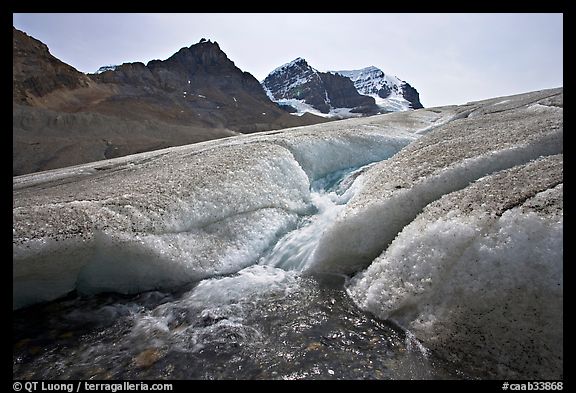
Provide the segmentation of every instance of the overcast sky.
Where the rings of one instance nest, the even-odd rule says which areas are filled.
[[[304,57],[311,66],[321,71],[356,69],[373,65],[408,82],[419,91],[422,104],[427,107],[463,103],[474,100],[563,86],[563,14],[279,14],[58,14],[47,14],[13,14],[13,22],[15,27],[47,44],[53,55],[83,72],[95,72],[100,66],[139,61],[145,63],[153,59],[166,59],[178,50],[196,43],[203,37],[217,42],[236,66],[261,80],[273,69],[298,57]]]

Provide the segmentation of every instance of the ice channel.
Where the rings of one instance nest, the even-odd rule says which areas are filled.
[[[293,270],[302,271],[309,267],[313,258],[315,250],[325,229],[329,226],[353,195],[362,180],[362,173],[375,163],[371,163],[357,168],[350,168],[339,170],[312,182],[311,187],[310,199],[314,207],[313,214],[303,217],[300,221],[296,229],[283,236],[270,251],[260,258],[259,264],[277,267],[287,270]]]
[[[363,173],[370,165],[335,171],[311,183],[311,200],[314,207],[310,214],[301,216],[295,228],[284,235],[251,265],[235,273],[204,279],[174,292],[152,291],[133,296],[109,294],[86,297],[71,297],[44,305],[37,305],[15,312],[14,378],[95,378],[262,379],[397,379],[462,378],[460,371],[427,353],[410,333],[388,322],[378,320],[356,307],[344,290],[344,275],[303,275],[311,261],[323,229],[331,223],[362,182]]]

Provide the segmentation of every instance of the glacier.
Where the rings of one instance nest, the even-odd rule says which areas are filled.
[[[108,291],[128,293],[160,288],[168,288],[215,275],[235,272],[252,263],[279,236],[294,226],[297,218],[313,208],[310,198],[310,182],[343,168],[358,166],[388,158],[415,139],[414,135],[398,125],[353,123],[338,124],[341,129],[335,132],[334,127],[306,128],[260,134],[173,148],[14,178],[13,241],[14,308],[18,308],[41,301],[54,299],[74,290],[86,294]],[[414,125],[424,124],[429,114],[414,115]]]
[[[392,159],[379,163],[366,176],[366,185],[350,202],[334,224],[326,232],[317,252],[315,269],[352,273],[367,266],[389,244],[405,225],[409,224],[425,206],[445,194],[463,188],[484,175],[524,163],[544,155],[562,153],[563,141],[561,107],[549,106],[544,109],[534,110],[534,104],[526,104],[521,101],[513,103],[519,108],[503,112],[502,105],[485,105],[475,110],[467,109],[454,116],[455,120],[446,123],[404,149]],[[478,112],[484,112],[481,123],[477,121]]]
[[[15,177],[13,181],[13,309],[60,298],[73,291],[84,296],[103,292],[134,293],[158,289],[169,290],[199,282],[189,301],[218,297],[217,304],[258,291],[275,291],[274,283],[296,287],[299,275],[339,274],[346,277],[346,292],[358,307],[406,329],[416,348],[430,348],[452,362],[462,362],[483,377],[557,379],[562,376],[562,217],[563,92],[561,88],[450,106],[415,110],[239,136]],[[162,317],[173,313],[160,305],[153,329],[162,329]],[[229,282],[241,292],[230,295]],[[145,319],[138,329],[149,331]]]

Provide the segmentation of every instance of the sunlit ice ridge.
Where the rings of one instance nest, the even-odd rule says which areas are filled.
[[[494,376],[560,378],[562,357],[562,153],[563,149],[562,88],[451,106],[416,110],[228,138],[16,177],[13,181],[13,307],[17,309],[74,293],[90,295],[102,292],[135,293],[156,289],[169,290],[208,278],[232,275],[252,265],[269,265],[308,274],[337,274],[347,276],[347,292],[358,306],[380,318],[396,321],[430,346],[464,358],[474,349],[475,358],[468,362]],[[539,363],[528,357],[537,352]],[[488,343],[479,352],[478,343]]]

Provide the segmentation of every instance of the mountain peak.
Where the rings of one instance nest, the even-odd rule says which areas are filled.
[[[205,48],[212,47],[216,47],[214,48],[220,49],[218,43],[215,41],[211,41],[210,39],[202,38],[201,38],[199,42],[190,46],[190,48],[194,47],[195,46],[201,46]]]
[[[297,64],[301,63],[304,64],[308,64],[305,59],[301,57],[298,57],[291,62],[288,64]]]
[[[378,72],[378,71],[382,72],[378,67],[374,66],[369,66],[362,69],[360,69],[360,71],[369,72]]]
[[[290,62],[282,65],[274,70],[261,82],[270,99],[285,107],[291,106],[293,110],[287,109],[291,112],[309,112],[331,117],[349,117],[361,114],[371,114],[422,108],[419,98],[418,92],[407,83],[394,76],[385,74],[382,70],[373,65],[357,70],[351,70],[320,72],[309,65],[305,59],[298,57]]]
[[[275,69],[263,80],[262,84],[270,98],[285,107],[292,107],[292,112],[309,112],[329,117],[342,115],[340,109],[345,108],[344,112],[355,113],[374,109],[374,102],[372,98],[363,96],[358,93],[350,79],[343,76],[320,72],[309,65],[304,58],[299,57]]]
[[[301,57],[297,57],[297,58],[287,63],[280,67],[288,67],[296,65],[304,65],[308,66],[308,65],[307,61],[303,58]]]
[[[314,72],[316,72],[316,70],[311,67],[304,58],[298,57],[297,58],[274,69],[269,75],[283,73],[287,72],[287,71],[295,68],[298,69],[308,69]]]
[[[331,71],[332,73],[341,75],[351,79],[359,93],[375,98],[377,104],[385,111],[400,111],[410,109],[416,109],[424,107],[420,104],[418,92],[406,82],[395,76],[384,73],[382,70],[374,66],[371,66],[356,70]]]
[[[183,47],[174,54],[165,60],[152,60],[147,63],[146,68],[160,81],[160,85],[169,90],[179,90],[183,84],[188,84],[187,80],[198,81],[201,85],[208,76],[215,76],[224,74],[229,75],[242,73],[220,48],[217,42],[213,42],[203,37],[199,42],[188,47]]]

